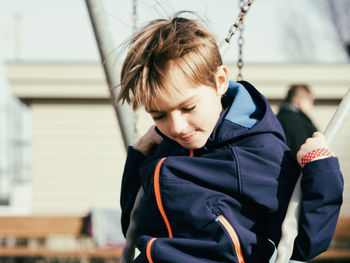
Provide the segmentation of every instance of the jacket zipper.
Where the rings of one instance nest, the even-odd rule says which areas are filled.
[[[226,231],[230,238],[232,242],[233,243],[237,258],[239,263],[243,263],[245,262],[243,256],[239,239],[233,227],[229,222],[224,216],[219,214],[216,214],[215,221],[220,223]]]

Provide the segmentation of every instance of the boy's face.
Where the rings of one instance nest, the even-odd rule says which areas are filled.
[[[168,72],[169,86],[169,94],[166,100],[156,101],[155,106],[148,110],[154,120],[156,125],[161,132],[171,139],[177,142],[185,148],[190,149],[197,149],[204,146],[212,132],[218,120],[222,110],[221,97],[226,91],[228,87],[227,67],[220,66],[217,73],[217,90],[213,87],[204,85],[197,85],[187,79],[180,69],[175,65],[170,65]]]

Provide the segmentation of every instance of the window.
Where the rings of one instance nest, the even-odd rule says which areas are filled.
[[[1,96],[0,107],[0,210],[5,213],[27,213],[30,209],[31,190],[30,183],[30,139],[31,135],[30,130],[30,112],[28,106],[26,105],[16,98],[9,96]]]

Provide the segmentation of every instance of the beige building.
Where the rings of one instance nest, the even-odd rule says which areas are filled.
[[[119,208],[120,185],[125,156],[125,151],[114,110],[109,99],[109,95],[100,64],[92,64],[18,63],[12,62],[7,64],[7,75],[14,94],[29,105],[32,122],[31,157],[31,182],[32,194],[30,210],[32,214],[73,215],[83,215],[93,208],[98,207]],[[257,87],[270,101],[274,110],[285,95],[289,83],[300,82],[310,84],[316,97],[316,105],[313,116],[314,121],[321,131],[325,128],[341,99],[350,85],[350,64],[330,65],[306,65],[280,64],[278,65],[247,65],[243,72],[244,77]],[[339,156],[345,180],[344,203],[342,210],[343,215],[350,213],[350,119],[348,119],[331,149]],[[146,130],[151,121],[142,111],[139,123],[141,132]],[[237,75],[233,67],[230,71],[231,76]]]

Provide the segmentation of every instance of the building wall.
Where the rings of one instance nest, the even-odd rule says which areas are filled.
[[[108,90],[105,82],[102,67],[98,64],[78,64],[32,63],[9,63],[7,69],[13,92],[30,106],[32,122],[31,156],[32,200],[31,213],[38,215],[83,215],[95,208],[119,208],[120,183],[126,155],[114,108],[110,102]]]
[[[115,114],[112,106],[108,103],[86,103],[82,102],[64,103],[52,103],[45,101],[38,103],[33,103],[31,107],[33,118],[32,157],[33,203],[32,210],[34,214],[62,214],[84,214],[93,208],[100,207],[119,208],[120,180],[125,159],[125,151],[120,132],[117,126]]]
[[[32,214],[84,214],[94,207],[106,207],[119,208],[120,184],[125,157],[125,152],[114,111],[108,99],[108,93],[100,64],[55,64],[29,63],[23,64],[9,63],[8,74],[15,94],[30,105],[32,113],[32,166],[31,170],[33,191]],[[313,118],[319,129],[323,131],[336,109],[338,103],[350,85],[350,65],[247,65],[243,70],[244,77],[257,87],[270,101],[276,112],[278,108],[278,104],[284,96],[288,85],[294,82],[304,82],[311,85],[317,100]],[[345,180],[344,203],[341,214],[350,214],[350,122],[348,118],[332,149],[340,159]],[[144,132],[152,122],[148,115],[141,111],[138,116],[140,133]],[[236,76],[235,68],[230,68],[229,72],[231,76]]]

